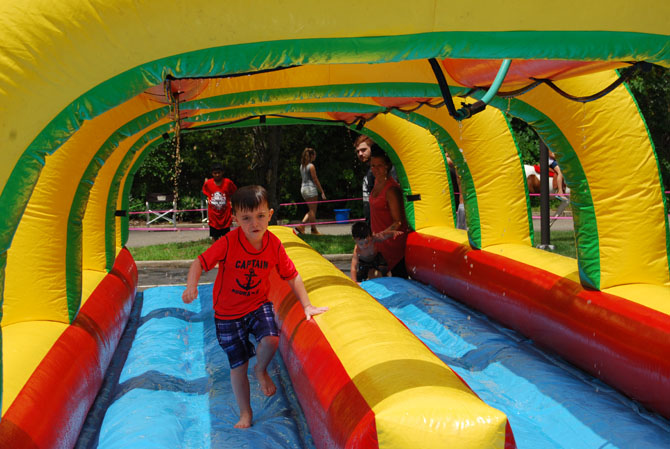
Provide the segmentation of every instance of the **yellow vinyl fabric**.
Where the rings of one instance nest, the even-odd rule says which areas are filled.
[[[67,328],[67,324],[51,321],[32,321],[12,324],[2,328],[2,344],[3,366],[11,366],[11,375],[4,375],[2,385],[2,415],[7,410],[50,348]]]
[[[138,141],[149,132],[169,122],[169,118],[165,117],[144,127],[141,131],[122,140],[114,151],[104,162],[97,175],[94,184],[91,189],[86,210],[83,221],[83,269],[89,270],[105,271],[111,269],[111,262],[114,258],[105,253],[111,249],[107,247],[107,232],[110,232],[107,222],[113,212],[114,204],[110,204],[109,192],[115,188],[114,181],[125,157],[138,146]]]
[[[214,3],[204,0],[188,2],[153,0],[140,3],[129,0],[25,0],[19,4],[5,1],[0,8],[0,40],[8,50],[0,60],[4,80],[1,86],[3,106],[11,113],[11,120],[0,119],[0,134],[10,137],[0,165],[0,186],[4,186],[13,167],[26,147],[63,108],[81,95],[99,84],[148,61],[215,47],[300,39],[324,39],[404,36],[414,34],[457,32],[468,33],[484,32],[493,33],[510,30],[571,31],[609,30],[622,33],[667,34],[666,18],[670,6],[649,0],[633,5],[622,0],[606,4],[599,2],[578,5],[581,13],[577,18],[570,7],[564,4],[550,5],[538,12],[530,0],[524,0],[523,15],[509,11],[505,5],[491,0],[470,7],[449,2],[417,1],[409,11],[400,0],[367,2],[356,10],[366,21],[351,21],[350,12],[336,3],[307,4],[296,0],[269,5],[265,2],[233,1]],[[326,52],[302,60],[315,64],[346,62],[385,62],[411,58],[404,42],[402,48],[389,46],[386,54],[375,50],[342,51],[326,56]],[[245,70],[267,69],[299,56],[286,53],[248,63]],[[590,55],[567,49],[528,56],[580,59]],[[432,43],[434,54],[462,51],[455,56],[467,56],[462,46],[463,36],[457,35],[462,40],[452,47]],[[479,57],[499,57],[502,49],[495,47]],[[507,48],[511,53],[522,53],[522,46],[510,43]],[[272,20],[260,20],[256,12],[261,7]],[[147,71],[147,84],[138,88],[137,93],[155,82]],[[462,19],[477,13],[478,21]]]
[[[664,284],[670,282],[670,269],[668,263],[668,229],[661,182],[658,173],[658,162],[644,122],[633,98],[625,86],[621,85],[602,98],[586,103],[570,101],[556,94],[544,85],[518,97],[529,105],[540,110],[558,127],[569,143],[572,152],[553,149],[569,186],[579,186],[593,204],[573,201],[573,214],[578,217],[582,205],[595,219],[595,236],[585,236],[575,220],[577,243],[589,249],[581,252],[593,255],[590,264],[599,267],[599,272],[591,277],[600,289],[631,283]],[[607,86],[617,78],[616,72],[608,71],[565,80],[555,83],[564,90],[574,96],[587,96]],[[583,175],[573,168],[577,160],[583,171]]]
[[[660,312],[670,316],[670,302],[668,299],[670,296],[670,284],[661,285],[645,284],[625,284],[601,290],[605,292],[645,306],[649,308]]]
[[[495,108],[487,107],[484,111],[467,120],[459,122],[450,117],[445,109],[422,108],[414,114],[427,118],[447,134],[451,140],[449,145],[445,144],[446,150],[454,162],[461,177],[461,185],[464,192],[465,207],[468,218],[468,231],[471,244],[477,248],[504,243],[516,243],[529,246],[532,241],[532,228],[530,223],[525,181],[519,153],[503,113]]]
[[[405,195],[420,195],[420,199],[413,201],[414,225],[417,230],[427,226],[454,225],[452,197],[448,178],[447,162],[434,136],[425,129],[391,114],[377,116],[373,119],[366,123],[366,128],[383,137],[386,142],[392,147],[407,177],[411,191],[404,191]]]
[[[48,158],[48,167],[43,170],[14,236],[12,245],[7,254],[2,322],[3,326],[22,321],[44,320],[68,323],[74,318],[69,313],[66,286],[66,256],[68,219],[71,203],[77,187],[76,183],[63,180],[66,173],[70,173],[69,178],[73,179],[72,173],[82,173],[89,161],[84,158],[73,159],[67,152],[59,152]]]
[[[529,209],[527,201],[525,180],[519,153],[503,113],[495,108],[489,108],[459,125],[453,120],[447,120],[442,122],[452,134],[458,133],[458,144],[466,161],[473,180],[478,207],[482,248],[501,243],[513,243],[531,246],[532,238],[532,226],[529,222]]]
[[[129,119],[163,106],[141,97],[128,101],[122,108],[113,109],[83,124],[80,130],[49,157],[14,236],[8,255],[5,282],[2,324],[39,319],[66,322],[73,320],[81,298],[81,278],[76,275],[81,272],[81,257],[76,254],[83,254],[85,269],[104,270],[104,246],[99,246],[104,237],[104,220],[97,223],[98,218],[94,218],[96,209],[100,214],[107,205],[106,195],[108,188],[102,187],[94,197],[90,210],[86,209],[89,219],[84,218],[85,228],[88,232],[84,247],[89,249],[82,252],[83,240],[78,208],[85,208],[88,201],[86,189],[94,185],[98,167],[103,166],[107,157],[117,148],[105,148],[107,138],[119,130]],[[129,139],[121,147],[129,145],[133,139]]]
[[[328,306],[330,311],[317,317],[319,327],[357,389],[375,414],[379,447],[412,447],[419,440],[422,448],[481,448],[504,448],[506,419],[503,413],[485,404],[463,383],[459,377],[438,358],[395,317],[341,272],[298,238],[291,229],[271,226],[270,230],[280,238],[304,281],[311,301],[316,306]]]
[[[82,269],[107,273],[107,267],[105,248],[105,240],[106,234],[105,223],[108,204],[107,195],[111,187],[111,181],[121,161],[127,150],[123,151],[136,140],[136,136],[123,140],[116,151],[112,153],[102,166],[95,177],[95,182],[91,188],[82,224]]]

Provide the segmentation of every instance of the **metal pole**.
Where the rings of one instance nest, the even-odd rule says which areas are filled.
[[[541,243],[538,248],[552,251],[556,248],[550,243],[550,218],[549,195],[549,185],[550,179],[549,175],[548,152],[548,148],[542,139],[540,137],[540,203],[541,225]]]

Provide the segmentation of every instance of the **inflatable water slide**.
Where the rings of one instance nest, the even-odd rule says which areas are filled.
[[[128,249],[128,196],[135,171],[162,140],[204,128],[308,123],[346,126],[372,137],[393,158],[405,195],[405,210],[412,227],[405,258],[412,277],[435,287],[529,337],[666,418],[670,418],[670,292],[668,212],[657,157],[641,113],[624,80],[648,63],[670,67],[669,4],[646,0],[542,5],[523,0],[512,10],[493,0],[469,4],[441,1],[369,1],[350,9],[336,3],[233,1],[30,0],[0,5],[0,211],[2,302],[2,406],[0,446],[15,448],[73,448],[128,318],[137,286],[137,269]],[[310,425],[319,429],[318,447],[423,447],[515,447],[513,430],[504,414],[480,400],[464,382],[391,315],[345,277],[333,275],[326,261],[301,263],[312,302],[332,309],[307,327],[284,285],[275,292],[283,355]],[[509,125],[513,116],[528,122],[556,155],[570,190],[578,258],[567,258],[536,249],[523,165]],[[456,206],[446,156],[455,163],[464,196],[468,231],[455,229]],[[289,232],[278,231],[294,258],[307,250]]]

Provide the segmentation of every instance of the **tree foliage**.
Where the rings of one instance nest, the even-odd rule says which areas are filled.
[[[654,144],[666,190],[670,188],[670,69],[650,64],[647,71],[638,72],[628,83],[631,91],[634,95],[645,120]]]
[[[276,205],[303,201],[300,192],[301,179],[299,169],[301,153],[306,146],[314,148],[317,153],[315,165],[319,179],[329,199],[359,198],[361,194],[361,181],[366,169],[356,159],[352,144],[358,134],[342,126],[290,125],[247,128],[213,129],[196,132],[184,132],[181,137],[180,153],[182,161],[178,184],[181,199],[178,209],[199,208],[203,181],[210,176],[212,162],[219,161],[224,165],[224,175],[240,186],[251,184],[260,184],[268,188],[279,219],[295,219],[305,214],[307,210],[305,205]],[[144,210],[144,197],[149,193],[168,193],[173,191],[172,173],[175,166],[174,141],[166,141],[153,150],[136,174],[131,192],[136,210]],[[317,215],[321,217],[332,217],[336,208],[352,208],[352,216],[362,216],[362,206],[359,201],[320,204]],[[193,213],[188,218],[195,218]]]

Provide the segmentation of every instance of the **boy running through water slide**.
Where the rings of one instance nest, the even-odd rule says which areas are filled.
[[[278,345],[278,331],[274,318],[273,304],[268,301],[268,292],[271,287],[268,279],[272,270],[277,270],[279,276],[287,282],[302,305],[307,321],[313,316],[328,311],[327,307],[315,307],[310,302],[304,284],[293,263],[286,253],[281,241],[267,229],[273,210],[268,207],[267,192],[262,186],[247,186],[237,190],[231,198],[233,215],[239,226],[215,242],[190,265],[186,287],[181,299],[188,304],[198,297],[197,285],[203,271],[209,271],[218,264],[219,268],[213,291],[216,333],[219,344],[227,354],[231,369],[231,383],[240,412],[240,418],[235,428],[251,427],[253,415],[250,403],[250,388],[247,372],[249,359],[256,354],[257,362],[254,371],[263,393],[267,396],[274,395],[277,389],[267,371],[267,367],[274,355]],[[249,333],[253,333],[258,344],[256,348],[249,340]]]

